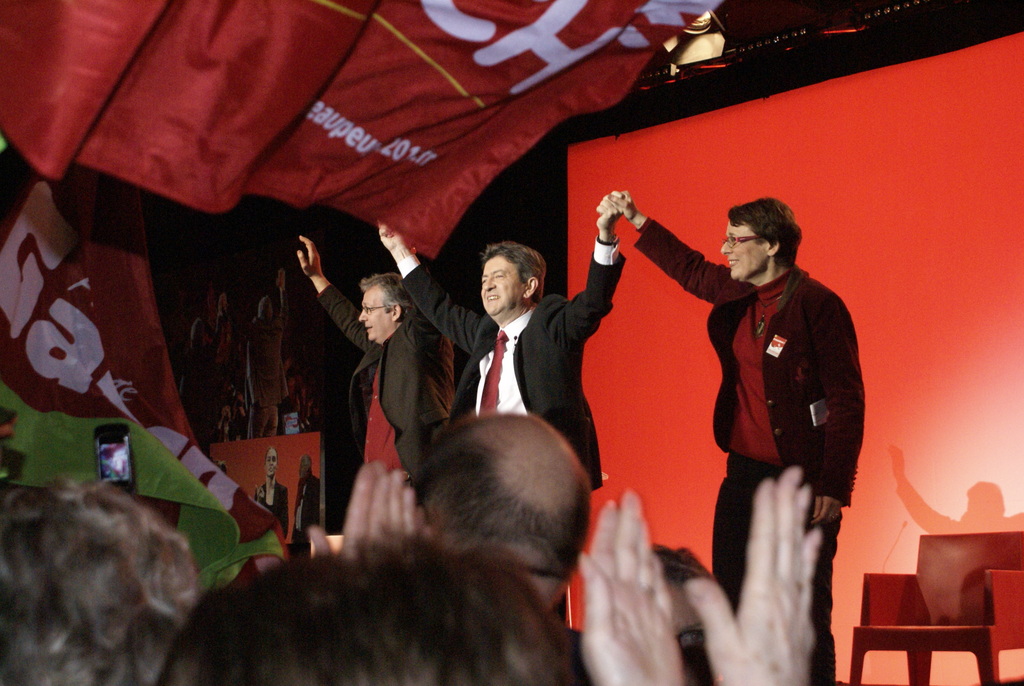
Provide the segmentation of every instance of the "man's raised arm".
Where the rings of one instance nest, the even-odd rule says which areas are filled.
[[[316,290],[318,295],[331,285],[324,275],[322,268],[320,255],[313,241],[305,237],[300,235],[299,240],[303,243],[305,250],[297,250],[297,256],[303,272],[312,282]]]
[[[379,235],[382,243],[392,256],[401,270],[403,260],[412,257],[418,265],[418,259],[415,258],[415,251],[407,247],[401,236],[383,224],[379,224],[378,229]],[[402,273],[403,277],[407,274],[403,268]]]

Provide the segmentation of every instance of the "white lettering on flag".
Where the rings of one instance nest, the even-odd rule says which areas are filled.
[[[551,5],[535,23],[515,30],[492,44],[475,52],[474,60],[482,66],[492,66],[527,52],[532,52],[548,65],[512,87],[509,93],[517,94],[562,70],[596,51],[613,40],[622,28],[616,27],[608,29],[596,39],[578,48],[572,49],[565,45],[557,36],[577,15],[587,4],[586,0],[554,0]]]
[[[570,48],[558,36],[580,13],[588,4],[588,0],[551,0],[549,7],[535,22],[521,26],[489,45],[478,49],[473,56],[475,62],[481,66],[490,67],[527,53],[532,53],[547,65],[511,87],[509,92],[515,96],[592,54],[616,38],[623,46],[633,49],[645,49],[650,47],[650,41],[633,25],[610,27],[594,40],[575,48]],[[436,26],[452,37],[470,42],[483,43],[491,40],[498,30],[492,21],[471,15],[455,7],[454,0],[420,0],[424,11]],[[705,0],[650,0],[636,10],[636,15],[643,15],[650,25],[671,26],[681,29],[687,25],[687,16],[697,16],[706,11],[710,4]]]
[[[423,0],[422,5],[425,12],[434,24],[450,35],[459,39],[474,42],[485,42],[492,39],[498,29],[493,22],[464,13],[455,7],[453,0]]]

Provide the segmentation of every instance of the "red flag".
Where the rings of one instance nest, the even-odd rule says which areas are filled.
[[[609,107],[624,96],[656,47],[718,1],[713,0],[548,0],[534,3],[493,0],[387,0],[344,5],[328,0],[266,0],[262,3],[184,0],[164,11],[84,140],[76,160],[204,211],[227,211],[244,192],[269,195],[298,206],[328,204],[370,222],[382,220],[401,228],[425,254],[435,255],[472,199],[502,170],[555,125],[572,115]],[[36,168],[55,175],[61,167],[35,152],[44,146],[21,120],[25,115],[17,93],[35,88],[16,79],[28,55],[0,46],[0,62],[11,65],[0,85],[9,97],[0,103],[0,128]]]
[[[369,222],[383,221],[400,229],[421,252],[435,256],[468,205],[500,171],[517,159],[549,130],[572,115],[602,109],[619,101],[630,90],[638,72],[649,60],[655,48],[717,2],[650,2],[637,9],[637,3],[624,0],[556,0],[532,3],[486,2],[383,2],[347,63],[287,142],[265,162],[250,181],[249,191],[278,197],[296,205],[329,204]]]
[[[12,482],[41,486],[60,474],[80,480],[96,480],[96,469],[92,441],[94,426],[113,420],[127,423],[131,428],[138,495],[173,506],[159,508],[176,516],[177,526],[188,536],[204,582],[213,586],[231,580],[250,560],[284,555],[273,515],[256,504],[202,454],[193,440],[175,388],[154,299],[145,250],[138,189],[87,170],[73,169],[55,195],[43,181],[30,192],[16,221],[5,221],[0,229],[0,405],[18,412],[15,436],[7,447],[25,456],[23,462],[9,471]]]
[[[213,212],[234,206],[257,159],[312,101],[344,61],[376,0],[355,0],[344,7],[325,0],[75,0],[35,0],[31,3],[0,3],[0,130],[36,170],[49,178],[60,178],[72,161],[96,158],[108,161],[94,166],[194,207]]]
[[[109,0],[35,0],[30,3],[0,3],[0,93],[4,94],[0,108],[0,130],[16,144],[31,165],[42,175],[55,179],[64,174],[128,65],[167,4],[167,0],[140,0],[122,3]]]

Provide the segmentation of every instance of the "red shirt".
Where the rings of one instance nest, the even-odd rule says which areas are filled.
[[[738,369],[736,389],[737,402],[730,440],[730,449],[744,456],[775,465],[782,465],[773,434],[768,413],[762,367],[766,344],[765,333],[787,283],[789,274],[788,270],[776,279],[756,288],[757,297],[743,317],[735,334],[732,346]]]
[[[364,462],[380,461],[384,463],[388,470],[403,469],[400,459],[395,446],[395,435],[394,428],[385,416],[379,400],[379,385],[381,364],[377,368],[373,378],[371,400],[367,418],[366,437],[364,456]]]

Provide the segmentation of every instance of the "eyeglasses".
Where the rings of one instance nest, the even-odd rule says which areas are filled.
[[[387,305],[369,307],[364,305],[361,308],[364,313],[368,315],[372,314],[373,311],[377,309],[387,308]]]
[[[763,237],[755,235],[753,236],[743,236],[745,237],[727,236],[723,241],[723,245],[728,245],[728,247],[732,248],[741,243],[761,238]]]

